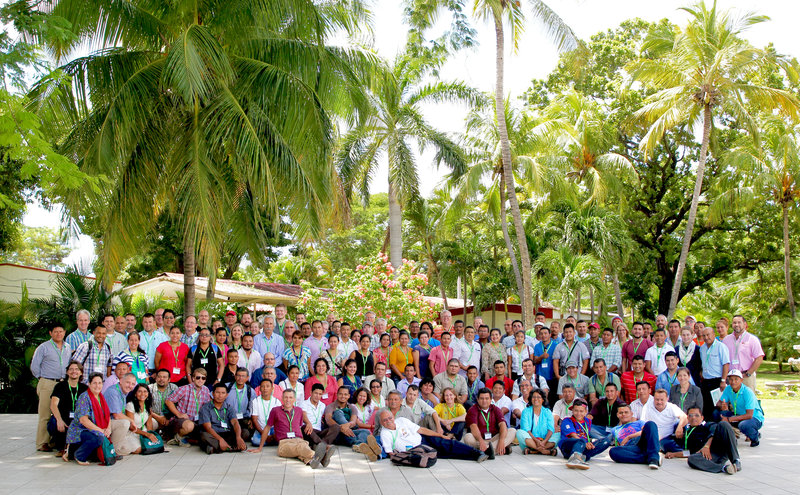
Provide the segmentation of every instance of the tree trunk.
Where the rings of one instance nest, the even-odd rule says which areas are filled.
[[[463,293],[463,302],[464,306],[463,307],[464,309],[463,316],[465,324],[466,324],[467,307],[467,299],[468,283],[467,276],[466,272],[465,272],[463,280],[463,288],[462,286]]]
[[[577,312],[577,319],[582,319],[581,312],[581,291],[579,287],[576,291]]]
[[[205,296],[205,300],[209,302],[213,301],[215,296],[215,290],[216,276],[210,274],[207,278],[207,288]]]
[[[437,284],[441,297],[443,301],[444,310],[449,310],[447,298],[443,283],[440,276],[437,263],[431,254],[429,254],[429,258]]]
[[[518,201],[516,195],[513,174],[513,165],[507,128],[505,120],[504,101],[504,33],[502,17],[496,17],[494,21],[496,34],[496,74],[495,105],[502,156],[503,166],[503,173],[508,193],[512,217],[514,222],[521,261],[522,292],[520,296],[522,311],[523,328],[527,328],[533,324],[532,304],[531,261]]]
[[[696,180],[684,235],[682,247],[673,285],[667,317],[671,319],[673,316],[678,302],[682,279],[685,269],[692,240],[693,230],[696,218],[700,194],[701,194],[708,151],[712,118],[711,105],[705,104],[703,110],[703,131],[702,142],[696,175]]]
[[[595,319],[595,313],[594,294],[593,287],[589,286],[590,304],[590,321],[594,321]]]
[[[389,216],[389,231],[390,261],[395,269],[399,268],[402,263],[402,251],[403,247],[402,234],[402,212],[401,208],[394,185],[390,181],[388,194]]]
[[[618,275],[614,272],[613,279],[613,283],[615,295],[615,299],[617,308],[617,313],[619,317],[624,319],[624,309],[621,298],[621,294],[619,280]]]
[[[521,300],[524,291],[523,284],[514,248],[508,230],[506,203],[506,191],[504,178],[502,174],[499,182],[500,204],[501,228],[508,252],[511,265],[517,288],[517,292]]]
[[[784,258],[784,271],[787,299],[792,319],[796,318],[796,308],[793,294],[791,276],[791,268],[790,245],[789,228],[788,205],[785,201],[782,204],[783,226]]]
[[[196,270],[195,257],[195,248],[193,243],[188,238],[184,240],[183,270],[184,272],[184,317],[195,314],[195,274]]]

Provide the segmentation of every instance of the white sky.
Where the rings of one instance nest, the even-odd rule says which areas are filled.
[[[547,3],[558,12],[579,37],[586,40],[595,33],[616,27],[624,20],[636,17],[653,22],[665,17],[682,26],[688,16],[677,8],[691,4],[687,1],[671,0],[552,0]],[[779,52],[800,58],[800,49],[795,31],[800,14],[800,2],[793,0],[718,0],[718,9],[734,8],[740,12],[752,11],[769,16],[771,21],[752,27],[745,36],[756,46],[761,47],[772,41]],[[505,87],[507,95],[518,96],[528,88],[533,78],[544,78],[556,65],[558,55],[548,40],[541,36],[539,26],[530,20],[522,37],[519,52],[512,55],[507,52],[505,70]],[[484,91],[492,91],[494,87],[494,30],[488,24],[477,24],[479,47],[457,54],[441,71],[442,79],[459,79]],[[375,0],[374,15],[375,50],[381,55],[391,60],[405,44],[406,29],[402,22],[402,6],[398,0]],[[429,120],[435,127],[450,132],[461,132],[466,109],[457,105],[433,105],[425,110]],[[427,196],[440,181],[446,171],[434,168],[431,153],[426,153],[417,159],[421,192]],[[60,212],[46,210],[31,204],[24,219],[25,225],[59,227]],[[66,262],[90,266],[94,255],[92,242],[86,235],[72,241],[73,250]],[[373,180],[372,192],[387,192],[388,169],[384,166]]]

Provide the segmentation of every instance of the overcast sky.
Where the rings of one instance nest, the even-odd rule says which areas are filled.
[[[685,23],[687,14],[677,9],[689,3],[675,0],[552,0],[547,3],[558,12],[580,38],[587,39],[595,33],[616,27],[624,20],[637,17],[653,22],[666,17],[680,25]],[[740,12],[753,11],[769,16],[771,21],[752,27],[745,35],[754,45],[761,47],[772,41],[779,52],[800,58],[797,33],[797,22],[800,17],[800,2],[793,0],[718,0],[718,9],[732,8]],[[530,20],[523,34],[518,53],[506,55],[505,85],[507,94],[518,96],[528,88],[532,79],[545,77],[556,65],[558,55],[548,40],[540,35],[539,25]],[[479,47],[458,54],[442,69],[441,78],[449,80],[458,79],[487,92],[494,89],[494,32],[490,25],[477,23]],[[375,31],[374,47],[385,58],[392,59],[405,43],[406,29],[402,22],[402,8],[398,0],[376,0],[374,9]],[[443,130],[455,133],[461,131],[466,109],[455,105],[433,105],[426,108],[426,114],[433,125]],[[421,191],[425,196],[438,185],[445,171],[434,168],[429,152],[417,158]],[[59,227],[60,211],[50,212],[35,206],[30,206],[24,220],[25,225]],[[73,251],[66,262],[90,266],[93,258],[93,248],[88,236],[73,240]],[[387,192],[388,171],[385,165],[372,182],[372,192]]]

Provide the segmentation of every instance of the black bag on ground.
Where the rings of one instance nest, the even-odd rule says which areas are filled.
[[[420,445],[403,452],[398,452],[390,453],[389,456],[392,463],[402,466],[409,466],[423,468],[429,468],[436,464],[437,460],[437,451],[432,447],[425,445]]]

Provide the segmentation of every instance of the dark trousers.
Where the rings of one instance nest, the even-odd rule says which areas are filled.
[[[587,461],[605,451],[610,445],[608,439],[598,440],[591,440],[595,448],[591,449],[586,449],[586,440],[578,438],[568,438],[561,441],[560,448],[564,458],[569,458],[571,454],[576,453],[584,455]]]
[[[732,426],[726,422],[721,422],[716,425],[714,430],[712,442],[710,448],[712,460],[705,459],[700,452],[689,455],[688,465],[693,468],[703,471],[715,473],[722,472],[723,468],[727,461],[734,462],[739,459],[739,456],[735,434]]]
[[[74,449],[74,458],[79,461],[86,462],[91,456],[95,456],[96,450],[103,444],[103,435],[89,430],[85,430],[81,432],[80,439],[80,443],[76,443],[70,444],[70,450]]]
[[[64,432],[59,432],[57,428],[57,422],[54,416],[51,416],[47,424],[47,430],[51,437],[55,448],[58,452],[65,449],[67,431],[66,427]],[[72,420],[68,420],[64,422],[68,427],[71,421]]]
[[[310,443],[312,447],[317,445],[322,442],[329,444],[333,444],[338,436],[341,429],[339,425],[334,425],[322,430],[314,430],[308,435],[304,433],[304,439]]]
[[[483,453],[479,450],[471,447],[464,443],[454,440],[422,435],[422,443],[437,450],[438,457],[445,459],[477,460]]]
[[[219,441],[209,433],[204,430],[200,435],[200,444],[202,449],[207,445],[211,446],[216,453],[221,452]],[[235,432],[231,431],[219,433],[217,434],[223,438],[233,451],[238,451],[238,450]],[[249,439],[249,434],[246,439],[244,433],[242,433],[242,438],[246,443]]]
[[[465,422],[461,421],[462,422],[457,422],[452,424],[452,428],[450,429],[442,423],[442,428],[445,433],[452,433],[457,441],[462,438],[465,428]]]
[[[648,420],[642,429],[641,435],[636,442],[630,442],[623,446],[617,446],[610,449],[609,454],[612,460],[619,463],[644,464],[657,463],[659,459],[660,443],[658,429],[654,422]]]
[[[709,421],[713,418],[716,405],[711,396],[711,391],[719,388],[721,381],[720,376],[715,378],[711,378],[705,379],[700,383],[700,387],[703,399],[703,415]]]
[[[559,399],[557,394],[558,384],[559,380],[555,377],[546,381],[548,385],[549,389],[547,396],[548,404],[552,408]]]

